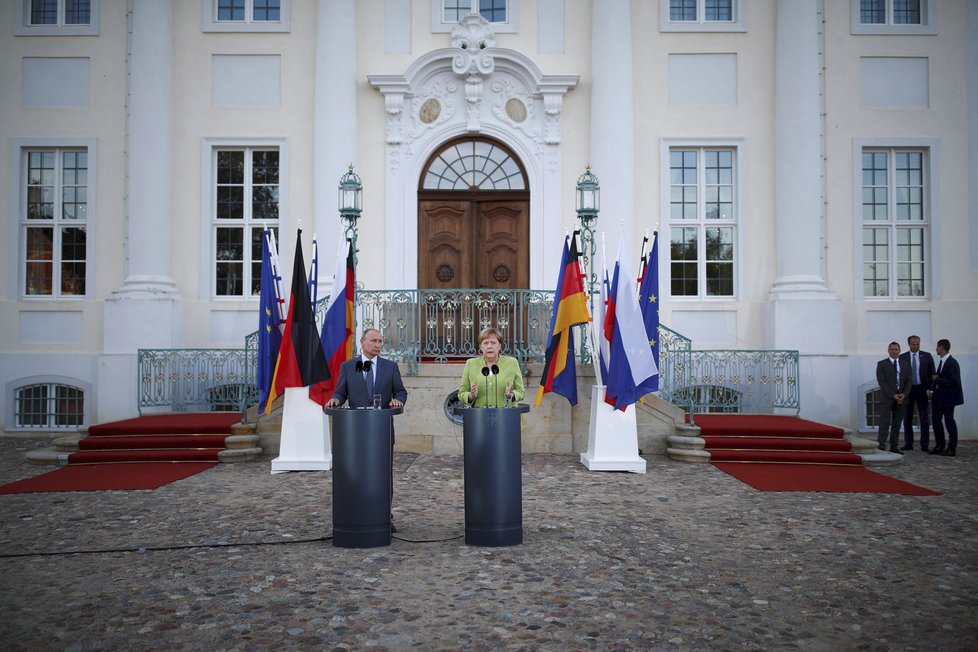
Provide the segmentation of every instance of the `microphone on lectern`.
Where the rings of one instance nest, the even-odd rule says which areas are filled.
[[[362,361],[361,360],[357,360],[355,364],[355,368],[357,373],[363,373],[364,369],[364,365]]]
[[[499,376],[499,365],[493,364],[490,370],[493,377]],[[497,391],[494,391],[494,407],[498,407],[498,395]]]
[[[489,402],[488,385],[489,377],[491,373],[490,369],[488,364],[481,369],[482,374],[486,379],[485,383],[486,387],[486,407],[489,407]]]

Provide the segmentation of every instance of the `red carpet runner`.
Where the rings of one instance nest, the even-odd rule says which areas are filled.
[[[0,494],[113,490],[153,490],[159,487],[190,476],[215,466],[216,462],[133,462],[129,463],[95,464],[73,464],[37,476],[0,486]]]
[[[79,440],[79,450],[68,455],[68,465],[57,470],[0,487],[0,493],[19,493],[65,491],[154,489],[213,467],[219,460],[219,452],[225,449],[224,439],[230,434],[231,425],[240,421],[240,413],[188,413],[155,415],[96,425],[89,428],[89,436]]]
[[[851,452],[851,446],[842,429],[792,417],[767,415],[704,414],[695,417],[714,467],[761,491],[811,491],[893,493],[913,495],[940,495],[940,493],[864,469],[861,457]]]

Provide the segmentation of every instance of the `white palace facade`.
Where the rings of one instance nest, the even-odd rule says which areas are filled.
[[[137,415],[137,350],[236,348],[258,327],[259,232],[266,226],[277,228],[286,278],[300,224],[307,263],[314,232],[320,251],[320,288],[328,288],[342,228],[337,209],[337,184],[352,163],[364,186],[359,225],[358,282],[368,290],[413,289],[436,284],[554,290],[564,234],[576,228],[575,184],[589,166],[600,182],[599,234],[612,258],[622,230],[635,268],[643,234],[659,229],[660,321],[701,349],[799,351],[800,416],[867,431],[866,396],[876,388],[875,365],[891,342],[919,334],[926,351],[946,337],[962,366],[966,403],[957,414],[963,439],[978,436],[978,2],[967,0],[9,0],[0,9],[0,198],[7,234],[0,245],[0,409],[7,434],[55,431]],[[468,151],[498,163],[500,172],[486,183],[452,180],[444,164]],[[457,209],[469,220],[455,242],[458,266],[438,258],[436,215]],[[493,210],[505,215],[512,250],[491,264]]]

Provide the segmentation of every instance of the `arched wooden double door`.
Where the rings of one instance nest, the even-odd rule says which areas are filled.
[[[434,289],[480,288],[491,289],[529,289],[529,190],[523,166],[513,152],[497,141],[483,138],[465,138],[449,142],[429,159],[421,176],[418,198],[419,204],[418,287]]]

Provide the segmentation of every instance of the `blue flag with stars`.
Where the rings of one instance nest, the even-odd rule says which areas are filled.
[[[280,329],[281,320],[279,308],[279,300],[269,248],[269,230],[263,232],[260,292],[260,314],[258,336],[258,352],[256,384],[260,391],[259,413],[265,412],[270,393],[275,367],[282,341],[282,333]]]
[[[659,318],[658,287],[658,233],[654,231],[652,248],[643,264],[643,271],[639,293],[639,302],[654,361],[659,365],[659,340],[658,336]],[[642,389],[648,392],[658,391],[660,374],[657,374],[642,384]]]

